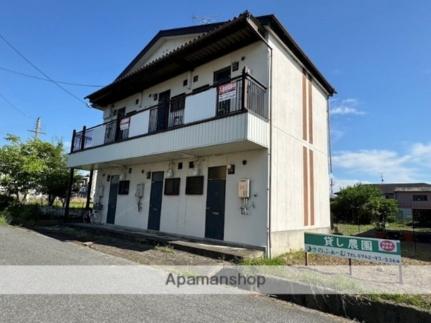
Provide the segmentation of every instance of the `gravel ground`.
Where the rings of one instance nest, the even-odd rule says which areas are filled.
[[[164,246],[155,246],[144,241],[140,242],[133,242],[122,239],[114,238],[108,235],[103,235],[73,228],[58,226],[41,227],[37,230],[43,234],[59,240],[72,242],[101,252],[107,254],[126,259],[140,264],[149,265],[198,265],[207,266],[225,263],[222,259],[215,259],[198,255]]]

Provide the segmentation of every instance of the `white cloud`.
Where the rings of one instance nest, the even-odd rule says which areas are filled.
[[[386,182],[429,182],[431,179],[431,173],[428,168],[431,167],[431,144],[415,143],[408,150],[404,155],[392,150],[376,150],[342,151],[334,153],[332,160],[335,172],[341,172],[349,177],[360,178],[374,182],[379,182],[382,175]]]
[[[335,115],[363,115],[366,113],[358,108],[359,104],[358,100],[353,98],[349,98],[347,99],[340,100],[336,99],[331,101],[331,105],[330,114]]]
[[[336,106],[332,108],[331,109],[330,113],[333,115],[362,115],[366,114],[364,112],[357,109],[357,108],[345,106]]]
[[[345,133],[342,130],[332,127],[331,131],[330,129],[331,141],[332,143],[336,143],[337,142],[343,138]]]
[[[421,143],[417,143],[412,146],[411,151],[411,155],[415,162],[422,164],[429,167],[431,166],[431,143],[425,144]]]
[[[333,187],[332,189],[334,193],[335,193],[341,190],[339,189],[345,188],[349,186],[352,186],[359,183],[366,184],[370,183],[369,181],[365,181],[357,179],[343,179],[335,177],[332,179]]]

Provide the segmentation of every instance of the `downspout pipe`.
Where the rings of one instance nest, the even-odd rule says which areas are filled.
[[[265,255],[268,259],[272,257],[271,250],[271,233],[272,229],[271,225],[272,199],[272,131],[272,78],[273,49],[269,44],[266,38],[257,30],[255,31],[261,40],[267,47],[270,53],[267,55],[268,65],[268,91],[269,95],[268,104],[269,135],[269,144],[267,156],[268,167],[267,174],[267,235],[266,250]]]
[[[271,225],[272,193],[272,134],[272,89],[272,49],[267,42],[265,42],[269,49],[268,66],[269,82],[268,86],[269,92],[269,105],[268,109],[269,127],[269,140],[268,163],[268,196],[267,227],[267,250],[266,255],[268,258],[272,258],[271,249],[271,233],[272,229]]]

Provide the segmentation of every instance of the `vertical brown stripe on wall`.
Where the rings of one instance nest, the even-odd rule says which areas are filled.
[[[314,225],[315,221],[315,217],[314,212],[315,214],[314,193],[314,158],[313,151],[309,149],[310,156],[309,160],[310,176],[310,186],[309,190],[310,200],[310,225]]]
[[[303,140],[307,140],[307,98],[306,89],[307,91],[306,84],[307,80],[306,73],[305,69],[303,69],[302,86],[302,104],[303,102],[302,110],[302,114],[303,136]]]
[[[306,147],[303,147],[303,178],[304,198],[304,226],[308,226],[309,210],[309,199],[308,178],[308,152]]]
[[[312,143],[313,143],[313,115],[312,96],[312,80],[311,75],[309,75],[308,92],[308,120],[309,138],[309,142]]]

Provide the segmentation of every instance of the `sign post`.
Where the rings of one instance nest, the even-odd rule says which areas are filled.
[[[399,265],[399,271],[400,283],[402,283],[401,254],[400,241],[396,240],[381,239],[362,237],[325,234],[310,233],[304,232],[305,252],[308,253],[315,253],[330,256],[345,258],[349,259],[349,268],[350,276],[352,273],[351,259],[353,259],[374,262],[380,262],[395,265]]]

